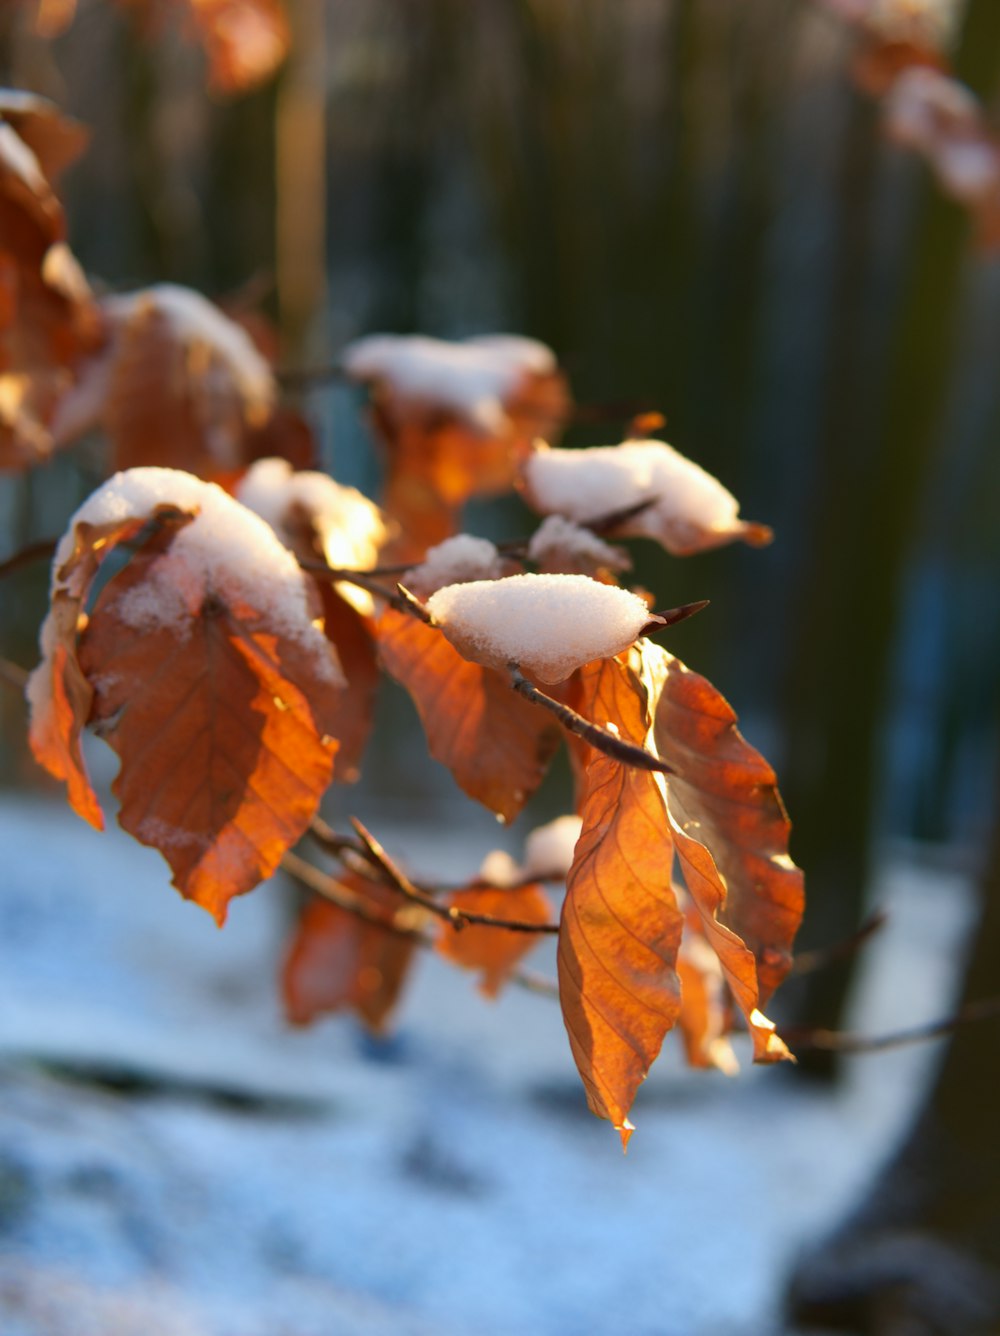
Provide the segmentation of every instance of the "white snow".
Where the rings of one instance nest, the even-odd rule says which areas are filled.
[[[404,574],[403,584],[420,598],[425,599],[438,590],[448,585],[473,581],[495,580],[503,575],[506,565],[496,546],[488,540],[460,533],[427,550],[422,562]]]
[[[979,118],[978,105],[970,90],[953,78],[935,69],[919,66],[904,70],[894,81],[883,100],[883,116],[887,133],[899,144],[930,153],[936,148],[943,130],[947,127],[975,125]]]
[[[566,814],[534,829],[526,838],[522,873],[526,878],[539,877],[550,879],[565,879],[572,864],[575,849],[582,827],[582,819],[576,814]]]
[[[458,416],[477,430],[488,433],[502,431],[506,425],[505,405],[525,376],[550,374],[557,368],[553,351],[537,341],[512,335],[489,335],[454,343],[425,336],[371,335],[353,342],[345,350],[342,361],[348,375],[357,380],[384,385],[403,407],[445,410]]]
[[[150,516],[158,506],[170,505],[195,514],[195,519],[177,532],[167,552],[151,563],[148,579],[120,601],[119,611],[128,624],[141,631],[170,627],[178,637],[186,637],[210,592],[234,609],[248,608],[265,618],[271,628],[301,645],[325,680],[342,681],[335,653],[315,619],[308,600],[308,586],[294,557],[279,541],[268,524],[217,486],[178,470],[150,467],[118,472],[87,499],[72,517],[53,561],[53,595],[61,589],[57,573],[73,552],[75,530],[82,523],[98,526]]]
[[[521,574],[497,580],[446,586],[428,599],[427,609],[463,655],[502,672],[511,661],[549,684],[562,681],[578,667],[594,659],[610,657],[629,646],[652,619],[646,604],[631,592],[578,575]]]
[[[531,537],[528,547],[528,557],[542,568],[542,572],[594,574],[602,568],[613,572],[628,570],[632,562],[624,550],[605,542],[589,529],[580,526],[558,514],[547,516]]]
[[[711,475],[664,442],[653,440],[629,440],[619,445],[584,449],[551,449],[541,445],[524,464],[528,501],[542,513],[558,513],[582,525],[649,499],[653,504],[619,528],[623,534],[644,535],[662,540],[665,529],[677,522],[709,531],[730,531],[738,522],[739,505],[735,497]]]
[[[196,356],[199,349],[208,350],[222,362],[238,387],[249,421],[266,421],[276,398],[276,387],[271,368],[244,329],[196,290],[165,282],[131,293],[110,295],[101,302],[102,307],[114,325],[123,325],[154,310],[166,320],[175,338]]]
[[[302,1032],[285,1029],[273,987],[288,907],[274,882],[238,900],[222,933],[172,893],[159,858],[115,829],[100,837],[62,809],[6,799],[0,809],[0,1081],[0,1183],[3,1187],[0,1329],[8,1336],[531,1336],[616,1336],[623,1331],[670,1336],[779,1336],[782,1286],[798,1249],[818,1241],[856,1200],[903,1130],[941,1048],[936,1043],[853,1060],[845,1085],[825,1091],[774,1069],[745,1070],[734,1080],[682,1068],[673,1038],[638,1095],[628,1157],[609,1128],[588,1113],[556,1005],[513,987],[494,1006],[479,1002],[469,976],[425,955],[390,1041],[364,1041],[350,1020],[335,1018]],[[876,902],[890,909],[890,924],[869,947],[852,1027],[871,1033],[919,1023],[949,1011],[962,931],[972,906],[963,877],[898,852],[879,878]],[[388,847],[410,855],[416,877],[459,885],[493,836],[494,822],[470,803],[440,813],[439,824],[390,828],[373,812],[364,817]],[[80,1072],[123,1071],[164,1085],[131,1095],[57,1075],[60,1065]],[[527,963],[540,974],[553,969],[545,945]]]
[[[325,558],[332,567],[364,571],[374,567],[387,536],[385,521],[379,508],[355,488],[341,484],[326,474],[311,470],[294,471],[289,462],[278,457],[256,461],[237,486],[236,496],[239,501],[264,519],[286,545],[293,546],[296,509],[312,519],[321,538]]]

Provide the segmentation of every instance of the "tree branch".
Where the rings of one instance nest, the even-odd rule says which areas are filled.
[[[0,580],[24,567],[42,559],[51,559],[55,552],[58,545],[56,540],[41,540],[25,547],[0,563]]]
[[[797,976],[807,974],[823,969],[843,959],[850,959],[868,939],[883,928],[888,920],[888,913],[883,910],[878,910],[862,923],[856,931],[846,938],[827,946],[800,953],[794,959],[790,975]]]
[[[640,769],[668,774],[674,773],[672,768],[652,753],[589,721],[572,709],[544,693],[525,677],[516,663],[512,662],[507,665],[513,689],[526,699],[546,709],[555,716],[566,730],[581,738],[591,746],[620,763]]]
[[[951,1015],[912,1027],[874,1036],[805,1027],[781,1027],[780,1032],[783,1039],[798,1050],[813,1049],[848,1055],[880,1052],[932,1040],[946,1035],[967,1024],[980,1022],[1000,1016],[1000,995],[967,1004]]]
[[[30,672],[9,660],[0,657],[0,681],[20,692],[24,691],[30,676]]]

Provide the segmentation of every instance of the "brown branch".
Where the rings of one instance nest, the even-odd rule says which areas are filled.
[[[932,1040],[946,1035],[965,1025],[1000,1017],[1000,996],[996,996],[967,1004],[951,1015],[905,1029],[874,1036],[805,1027],[779,1027],[782,1038],[797,1050],[812,1049],[850,1055],[880,1052]]]
[[[58,546],[57,540],[41,540],[25,547],[0,563],[0,580],[24,567],[42,559],[51,559]]]
[[[526,699],[546,709],[555,716],[566,730],[581,738],[591,746],[620,763],[644,770],[672,774],[672,768],[645,748],[632,743],[588,720],[569,707],[547,695],[525,678],[517,664],[512,662],[507,665],[513,689]]]
[[[598,535],[605,535],[610,534],[621,525],[643,513],[658,502],[660,498],[655,494],[640,501],[582,522],[580,527],[586,528]]]
[[[883,928],[888,920],[888,914],[883,910],[878,910],[865,920],[855,932],[846,938],[827,946],[800,953],[795,958],[790,973],[795,976],[808,974],[827,967],[841,960],[851,958],[867,940]]]
[[[319,896],[363,920],[427,947],[433,947],[434,940],[432,936],[416,928],[386,919],[383,912],[378,911],[366,902],[364,898],[333,877],[316,868],[292,852],[286,852],[281,861],[281,868],[291,876]]]
[[[25,689],[31,673],[19,665],[0,657],[0,681],[22,693]]]
[[[530,922],[463,910],[439,904],[431,895],[417,887],[395,863],[377,840],[357,818],[351,817],[351,823],[368,852],[381,868],[395,889],[405,898],[429,911],[458,930],[470,925],[486,926],[518,932],[538,934],[558,934],[558,924]]]

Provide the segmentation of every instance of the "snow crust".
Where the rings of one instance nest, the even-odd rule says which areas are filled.
[[[404,407],[443,410],[454,414],[480,432],[495,433],[506,428],[505,404],[526,375],[549,375],[557,369],[553,351],[538,341],[512,335],[480,336],[456,343],[423,336],[371,335],[348,345],[342,360],[348,375],[359,381],[383,384]]]
[[[369,570],[377,564],[379,552],[387,537],[386,525],[380,509],[357,489],[339,483],[327,474],[309,470],[295,471],[286,459],[269,458],[254,462],[236,489],[236,499],[266,521],[287,546],[293,546],[295,510],[303,512],[313,520],[321,539],[326,560],[333,567],[356,570]]]
[[[525,479],[530,503],[543,513],[555,512],[582,524],[650,499],[653,504],[622,526],[620,532],[662,538],[664,526],[679,522],[707,530],[729,531],[738,521],[739,504],[734,496],[710,474],[668,444],[657,440],[630,440],[618,445],[586,449],[538,448],[525,464]]]
[[[465,534],[460,534],[447,539],[428,550],[422,563],[405,573],[403,584],[421,598],[426,598],[438,590],[448,585],[466,582],[495,580],[503,575],[505,568],[504,560],[496,546],[488,540]]]
[[[72,554],[76,527],[82,523],[98,526],[150,516],[157,506],[168,505],[196,513],[194,520],[178,531],[166,553],[152,563],[147,580],[129,590],[116,606],[124,622],[138,631],[169,629],[180,638],[186,637],[207,596],[214,593],[232,608],[248,607],[267,619],[269,625],[307,651],[317,672],[327,681],[344,681],[336,655],[309,607],[307,586],[297,562],[265,522],[215,485],[178,470],[150,467],[118,472],[77,509],[58,547],[53,564],[53,596],[64,588],[57,572]]]
[[[577,668],[594,659],[609,657],[630,646],[651,618],[645,602],[627,590],[599,583],[583,575],[520,574],[493,581],[451,585],[436,592],[427,603],[428,610],[459,650],[471,659],[502,671],[513,661],[548,684],[562,681]]]
[[[624,550],[605,542],[590,530],[572,522],[558,513],[546,517],[530,539],[527,555],[544,571],[571,573],[594,574],[602,568],[611,571],[623,571],[631,568],[631,560]]]

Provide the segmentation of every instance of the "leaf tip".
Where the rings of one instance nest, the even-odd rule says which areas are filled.
[[[623,1154],[627,1154],[629,1142],[635,1129],[634,1124],[626,1117],[620,1125],[615,1125],[615,1129],[620,1135],[622,1144]]]

